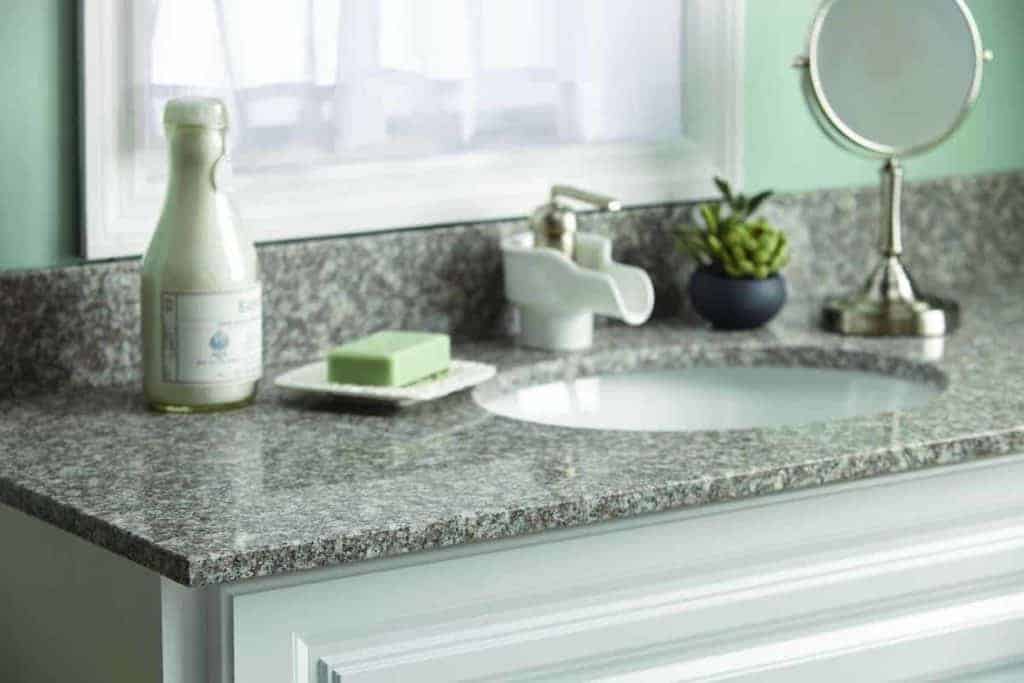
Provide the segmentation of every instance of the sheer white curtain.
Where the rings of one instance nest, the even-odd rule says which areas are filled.
[[[682,0],[257,0],[141,0],[135,6],[133,107],[138,148],[160,149],[160,116],[165,100],[183,94],[211,94],[223,97],[232,109],[235,164],[240,173],[371,159],[417,157],[517,147],[628,140],[645,141],[682,136]]]

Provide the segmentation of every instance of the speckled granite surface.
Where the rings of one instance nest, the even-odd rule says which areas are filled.
[[[522,220],[263,246],[259,251],[264,275],[265,359],[269,364],[301,361],[344,339],[389,326],[447,331],[468,339],[506,332],[510,318],[504,302],[498,244],[502,235],[526,228]],[[101,386],[137,380],[140,367],[138,274],[135,260],[33,271],[0,273],[0,396],[9,385],[37,382]],[[940,292],[969,285],[998,283],[1018,270],[1024,245],[1024,172],[908,184],[905,195],[909,263],[920,284]],[[798,294],[841,291],[857,285],[866,272],[879,217],[877,188],[817,192],[779,197],[766,208],[767,215],[789,232],[795,250],[787,274],[791,292]],[[582,216],[581,228],[613,236],[617,259],[643,267],[652,275],[657,295],[656,316],[687,315],[683,289],[693,267],[673,249],[673,229],[687,217],[691,207],[679,205]]]
[[[1017,345],[1024,328],[1024,278],[1016,276],[1001,289],[964,296],[965,326],[948,340],[866,340],[830,336],[814,329],[817,305],[794,301],[770,327],[752,333],[720,333],[671,321],[634,329],[611,325],[601,330],[593,352],[559,355],[516,349],[501,341],[460,346],[459,355],[498,362],[504,372],[481,392],[531,381],[637,367],[676,367],[694,364],[802,364],[887,371],[946,387],[926,408],[798,427],[691,433],[603,432],[535,425],[490,415],[466,393],[393,413],[353,412],[313,399],[293,399],[266,387],[253,407],[238,412],[205,416],[161,416],[146,411],[134,386],[28,392],[0,403],[0,500],[186,584],[197,586],[578,525],[654,511],[681,508],[1005,454],[1024,449],[1024,358]]]
[[[684,302],[684,286],[692,268],[673,249],[672,231],[691,211],[686,205],[584,215],[581,228],[613,236],[617,259],[645,267],[654,279],[661,321],[636,330],[613,325],[601,329],[593,352],[557,355],[516,349],[504,341],[463,342],[459,354],[498,363],[503,372],[482,394],[529,382],[596,372],[698,364],[797,364],[874,369],[946,387],[925,409],[802,427],[695,433],[595,432],[514,422],[483,411],[467,393],[396,413],[344,410],[337,404],[291,398],[265,385],[255,406],[239,412],[197,417],[156,415],[143,408],[138,388],[138,264],[128,261],[0,275],[0,500],[191,586],[225,582],[756,495],[1008,453],[1024,448],[1024,362],[1015,341],[1024,331],[1024,306],[1015,294],[1024,290],[1024,172],[911,184],[905,202],[910,264],[919,282],[935,292],[962,291],[965,327],[949,340],[856,340],[817,332],[815,298],[856,286],[865,270],[877,221],[877,190],[840,190],[779,197],[766,208],[767,215],[790,233],[796,251],[786,274],[795,300],[772,326],[758,332],[719,334],[694,325]],[[464,339],[501,335],[508,327],[497,244],[501,236],[526,227],[520,220],[262,247],[268,377],[342,339],[387,326],[447,330]]]

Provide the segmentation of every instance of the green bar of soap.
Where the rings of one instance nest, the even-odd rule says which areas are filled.
[[[335,348],[327,355],[328,381],[337,383],[378,386],[404,386],[448,369],[450,362],[450,340],[448,335],[442,334],[403,331],[382,331]]]

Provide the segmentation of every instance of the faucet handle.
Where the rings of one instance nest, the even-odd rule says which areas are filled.
[[[564,185],[555,185],[551,187],[550,201],[536,209],[531,218],[531,227],[534,234],[534,246],[539,247],[553,248],[572,260],[575,250],[575,234],[577,226],[576,214],[559,199],[570,198],[609,211],[618,211],[621,207],[621,202],[611,197]]]
[[[552,203],[557,203],[559,198],[564,197],[571,198],[591,205],[597,208],[610,211],[617,211],[621,209],[621,202],[618,200],[609,196],[585,190],[570,186],[557,184],[552,186],[550,195]]]

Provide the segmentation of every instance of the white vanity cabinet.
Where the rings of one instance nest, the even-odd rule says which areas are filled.
[[[735,677],[752,680],[861,681],[939,675],[988,666],[1024,653],[1024,461],[1001,460],[773,497],[602,524],[583,529],[360,565],[297,578],[259,581],[222,588],[221,611],[230,622],[231,662],[238,681],[531,680],[702,680]]]
[[[153,608],[102,619],[84,638],[111,657],[134,656],[149,680],[271,683],[488,680],[517,681],[586,680],[663,681],[673,680],[864,681],[903,679],[1013,680],[1016,657],[1024,661],[1024,455],[666,513],[654,514],[518,538],[197,589],[188,589],[5,507],[3,528],[31,525],[35,536],[53,536],[106,559],[109,577],[122,575],[135,593],[135,605],[153,601]],[[30,594],[43,588],[27,579],[32,563],[57,560],[29,549],[6,562],[4,581],[26,581],[27,590],[8,591],[15,614],[30,604],[53,619],[69,614],[85,628],[80,614],[118,586],[110,579],[85,596]],[[112,680],[67,662],[63,668],[25,665],[3,680],[41,680],[22,676],[62,670],[76,680]],[[10,630],[18,659],[34,648],[60,660],[62,642],[30,643]],[[129,653],[118,638],[139,638],[153,632],[155,649],[135,643]]]

